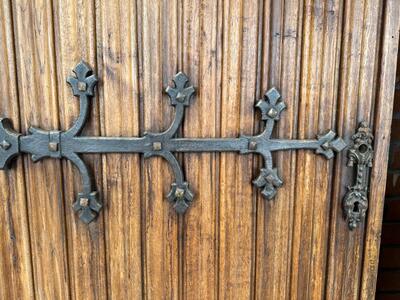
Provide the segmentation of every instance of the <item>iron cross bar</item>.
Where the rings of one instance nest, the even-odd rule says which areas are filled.
[[[4,169],[13,157],[21,153],[30,153],[34,162],[38,161],[44,158],[64,158],[70,160],[78,169],[82,177],[82,189],[73,205],[74,210],[78,212],[79,216],[86,224],[95,219],[102,206],[97,192],[94,188],[91,175],[86,165],[81,158],[79,154],[88,153],[143,153],[145,158],[156,156],[163,157],[170,165],[175,176],[175,180],[167,197],[177,212],[184,213],[193,200],[194,195],[185,179],[179,163],[173,153],[178,152],[237,152],[241,154],[257,153],[263,156],[264,166],[253,183],[262,190],[262,195],[267,199],[272,199],[283,182],[278,175],[277,169],[273,167],[271,152],[282,150],[303,149],[313,149],[330,160],[334,155],[334,151],[341,152],[347,144],[332,131],[311,140],[295,140],[273,139],[271,137],[275,122],[279,120],[281,112],[286,108],[285,104],[281,101],[279,92],[274,88],[270,89],[256,105],[261,111],[265,127],[261,134],[253,136],[241,136],[237,138],[176,138],[176,134],[183,120],[185,107],[189,105],[195,90],[189,83],[188,77],[180,72],[173,77],[174,87],[166,87],[166,92],[175,110],[174,120],[168,129],[159,133],[148,133],[141,137],[92,137],[80,136],[81,131],[88,117],[90,100],[94,93],[94,88],[98,81],[92,70],[83,60],[74,69],[75,76],[68,77],[67,82],[71,85],[74,95],[80,98],[80,114],[70,129],[63,131],[48,131],[31,127],[28,135],[22,135],[13,131],[11,123],[8,119],[0,119],[0,168]]]

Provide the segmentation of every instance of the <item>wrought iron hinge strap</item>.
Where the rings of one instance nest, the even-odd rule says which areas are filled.
[[[30,154],[35,162],[47,157],[54,158],[65,158],[71,161],[78,169],[82,176],[83,190],[78,196],[73,206],[83,221],[88,223],[95,219],[102,206],[97,193],[94,189],[89,171],[79,154],[88,153],[141,153],[146,157],[159,156],[164,158],[171,166],[175,176],[175,180],[167,197],[178,213],[184,213],[193,200],[194,195],[185,180],[181,167],[173,153],[178,152],[236,152],[242,154],[250,154],[254,153],[262,155],[265,166],[261,169],[260,174],[254,181],[255,185],[262,189],[263,196],[270,201],[276,194],[277,190],[283,183],[273,165],[271,152],[283,150],[304,149],[312,149],[329,159],[333,157],[335,152],[341,152],[347,144],[332,131],[311,140],[299,140],[271,139],[274,126],[286,106],[280,99],[280,93],[274,88],[270,89],[256,105],[261,111],[265,127],[261,134],[253,136],[241,136],[237,138],[179,138],[175,137],[182,122],[186,106],[190,106],[190,102],[195,90],[189,83],[187,76],[180,72],[174,76],[174,87],[167,87],[166,92],[170,99],[171,105],[175,107],[175,117],[169,128],[163,132],[157,133],[148,133],[142,137],[93,137],[79,136],[88,116],[90,99],[94,94],[94,88],[98,80],[92,70],[85,62],[80,62],[74,69],[75,76],[68,77],[67,81],[71,85],[74,95],[80,98],[80,112],[78,117],[71,128],[66,131],[47,131],[35,128],[29,128],[29,134],[24,136],[13,131],[11,124],[8,119],[0,119],[0,169],[5,168],[11,159],[22,152]]]

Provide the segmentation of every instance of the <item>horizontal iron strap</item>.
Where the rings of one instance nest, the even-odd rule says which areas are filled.
[[[160,143],[161,150],[172,152],[239,152],[248,148],[248,140],[239,138],[203,139],[170,139],[163,141],[153,137],[149,138],[145,137],[139,138],[120,137],[116,138],[110,137],[77,137],[65,140],[63,143],[62,148],[66,147],[70,151],[81,153],[136,153],[143,153],[155,150],[154,149],[154,143]]]
[[[71,151],[77,153],[142,153],[154,151],[154,143],[160,143],[161,150],[173,152],[256,152],[301,149],[316,149],[320,147],[320,143],[316,140],[267,140],[254,137],[248,138],[217,138],[213,139],[203,138],[182,138],[169,139],[164,141],[153,138],[144,137],[140,138],[120,137],[74,137],[70,138],[62,139],[61,151]],[[249,150],[249,141],[256,141],[257,145],[257,149]]]
[[[236,138],[191,138],[174,138],[178,132],[184,117],[185,107],[190,106],[190,101],[195,91],[194,87],[189,84],[189,78],[181,72],[175,75],[173,79],[173,85],[167,87],[166,91],[171,105],[175,107],[175,116],[170,126],[162,132],[151,132],[141,137],[85,136],[80,135],[89,115],[89,105],[94,94],[96,84],[98,80],[92,69],[82,61],[73,69],[74,75],[67,78],[67,82],[71,85],[74,96],[78,97],[80,102],[80,109],[79,116],[68,130],[47,130],[31,127],[25,135],[15,132],[9,119],[0,117],[0,169],[5,169],[13,158],[22,153],[30,154],[34,162],[50,157],[59,159],[64,158],[72,162],[80,172],[82,179],[82,192],[78,193],[73,207],[85,223],[89,223],[95,219],[103,205],[98,193],[93,185],[90,171],[79,154],[92,153],[141,153],[146,158],[157,156],[163,157],[171,166],[175,179],[167,196],[168,200],[177,212],[181,213],[185,212],[192,202],[195,195],[190,189],[175,153],[196,152],[234,152],[242,154],[257,153],[263,157],[264,165],[254,183],[260,190],[265,199],[270,200],[274,198],[278,190],[283,184],[283,180],[279,177],[278,169],[274,167],[271,152],[282,150],[307,149],[315,150],[316,154],[323,155],[327,159],[333,158],[335,153],[343,150],[348,145],[331,130],[315,139],[303,140],[273,139],[271,137],[275,124],[280,120],[280,116],[286,106],[276,88],[272,88],[265,93],[264,97],[257,102],[256,107],[261,110],[261,118],[264,124],[264,128],[260,134],[252,136],[241,135]],[[354,214],[353,209],[359,206],[348,205]]]

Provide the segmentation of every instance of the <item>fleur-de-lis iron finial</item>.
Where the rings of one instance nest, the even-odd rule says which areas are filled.
[[[273,120],[278,121],[283,110],[286,109],[286,104],[281,101],[277,101],[279,100],[281,96],[278,91],[274,88],[272,88],[266,92],[263,99],[259,100],[256,105],[261,111],[262,115],[262,120],[266,121],[267,120]]]
[[[98,81],[97,76],[93,75],[93,71],[86,62],[82,61],[77,64],[73,70],[75,76],[69,76],[66,81],[71,85],[73,92],[74,96],[82,97],[85,96],[94,96],[94,89]]]
[[[296,140],[272,139],[271,135],[275,124],[280,118],[282,112],[286,107],[278,91],[274,88],[270,89],[256,105],[261,111],[261,118],[265,123],[265,129],[258,135],[227,138],[177,138],[176,135],[184,117],[185,107],[190,105],[190,101],[195,91],[194,87],[190,85],[188,77],[180,71],[173,79],[174,86],[166,88],[166,93],[169,97],[171,105],[175,107],[175,117],[168,129],[158,133],[148,133],[141,137],[88,137],[79,135],[86,122],[89,111],[90,99],[94,94],[94,89],[97,83],[97,78],[90,67],[82,60],[73,70],[75,76],[68,77],[67,81],[71,85],[73,94],[79,98],[80,104],[80,113],[72,127],[65,131],[48,131],[36,128],[30,128],[27,135],[22,135],[13,131],[10,121],[6,119],[0,119],[0,168],[4,169],[13,157],[21,153],[31,154],[34,161],[38,161],[44,158],[64,158],[71,161],[78,169],[82,177],[82,189],[72,207],[86,224],[94,220],[102,207],[102,203],[92,183],[92,178],[86,165],[79,155],[86,153],[142,153],[146,159],[153,156],[161,156],[170,164],[175,178],[167,198],[178,213],[184,213],[193,201],[194,195],[184,177],[182,169],[174,153],[191,152],[236,152],[242,154],[260,154],[264,159],[264,166],[254,184],[262,190],[262,195],[267,199],[273,199],[277,192],[277,188],[283,186],[283,181],[279,178],[277,169],[273,167],[272,152],[282,150],[305,149],[313,149],[328,159],[332,158],[335,152],[341,152],[346,146],[345,142],[331,131],[315,139],[307,140]]]

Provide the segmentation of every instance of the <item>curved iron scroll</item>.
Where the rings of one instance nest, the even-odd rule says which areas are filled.
[[[173,107],[175,105],[175,117],[170,127],[162,133],[149,133],[141,137],[91,137],[79,135],[87,119],[90,99],[93,95],[97,79],[92,70],[83,60],[73,70],[75,74],[67,79],[72,88],[73,94],[80,99],[80,114],[70,129],[66,131],[47,131],[30,127],[28,135],[22,135],[14,132],[9,119],[0,119],[0,169],[4,169],[12,158],[21,153],[30,153],[35,162],[47,157],[54,158],[65,158],[71,161],[78,169],[82,177],[82,191],[78,195],[73,207],[85,223],[89,223],[94,220],[102,207],[102,203],[93,186],[89,170],[79,155],[83,153],[143,153],[145,157],[159,156],[164,158],[172,167],[175,178],[167,198],[178,213],[184,213],[193,200],[194,196],[184,178],[183,172],[173,152],[237,152],[241,154],[258,153],[264,158],[264,166],[254,184],[262,190],[262,195],[268,200],[274,198],[278,187],[282,186],[283,182],[278,175],[277,169],[273,167],[271,152],[281,150],[304,149],[312,149],[330,159],[334,156],[334,151],[341,152],[346,146],[345,142],[332,131],[311,140],[294,140],[272,139],[271,135],[275,122],[279,120],[281,113],[287,107],[280,99],[280,93],[274,88],[270,89],[256,105],[261,111],[265,127],[261,134],[253,136],[241,136],[237,138],[175,138],[177,131],[182,122],[186,105],[190,106],[190,101],[195,91],[194,87],[189,84],[188,76],[180,72],[173,78],[174,86],[165,89]]]

